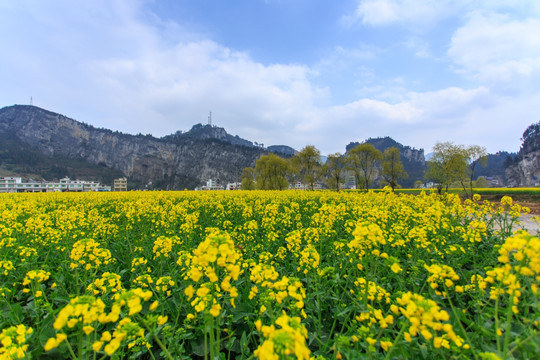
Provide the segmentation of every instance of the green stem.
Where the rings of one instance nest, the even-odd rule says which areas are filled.
[[[513,302],[514,290],[510,295],[509,302],[507,310],[507,319],[506,324],[504,341],[503,350],[503,358],[507,358],[507,353],[510,340],[511,326],[512,321],[513,317],[512,306]]]
[[[390,356],[394,350],[401,339],[405,330],[405,326],[402,326],[400,331],[398,335],[394,341],[391,347],[387,353],[384,359],[385,360],[390,359]]]
[[[501,354],[501,350],[499,337],[497,333],[497,331],[499,328],[498,308],[499,302],[499,296],[498,294],[495,300],[495,311],[494,315],[495,319],[496,335],[496,341],[498,354]]]
[[[443,283],[447,297],[449,303],[452,310],[454,316],[458,324],[461,329],[464,336],[467,341],[474,356],[476,360],[478,357],[475,351],[472,343],[469,337],[467,332],[463,326],[451,299],[449,295],[449,290],[447,286]]]
[[[510,357],[513,352],[523,344],[528,341],[534,337],[539,335],[539,333],[538,332],[534,332],[533,334],[526,338],[522,340],[518,343],[509,351],[508,350],[507,356]]]
[[[172,360],[173,360],[173,358],[165,346],[159,338],[152,329],[151,330],[142,317],[138,316],[139,320],[143,325],[151,334],[153,339],[158,345],[164,353],[167,359]]]

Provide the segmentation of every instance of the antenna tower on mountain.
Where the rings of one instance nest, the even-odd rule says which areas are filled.
[[[33,106],[33,99],[31,95],[30,100],[30,105]]]
[[[208,125],[211,126],[212,126],[212,113],[210,110],[210,113],[208,117]]]

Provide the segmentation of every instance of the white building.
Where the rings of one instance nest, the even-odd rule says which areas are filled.
[[[226,190],[237,190],[241,189],[241,183],[237,182],[233,183],[228,183],[226,186]]]
[[[66,177],[57,182],[39,181],[33,181],[23,182],[20,177],[0,177],[0,192],[77,192],[100,191],[110,191],[112,187],[102,185],[98,182],[78,180],[72,180]]]
[[[215,180],[209,179],[206,183],[206,184],[199,188],[196,188],[196,190],[224,190],[224,187],[220,185],[217,184]]]

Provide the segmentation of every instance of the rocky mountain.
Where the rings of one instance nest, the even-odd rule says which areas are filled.
[[[34,151],[49,158],[57,158],[68,159],[93,166],[114,170],[128,177],[132,186],[168,189],[195,188],[211,178],[221,183],[239,181],[242,168],[255,165],[255,161],[266,151],[253,146],[239,146],[227,141],[214,138],[202,138],[195,136],[177,136],[173,139],[167,138],[160,139],[147,135],[130,135],[105,129],[99,129],[58,114],[33,106],[15,105],[0,109],[0,136],[16,139],[20,143],[27,145]]]
[[[502,184],[506,184],[506,177],[505,170],[508,163],[513,161],[513,160],[517,155],[517,153],[510,153],[505,151],[501,151],[494,154],[488,154],[486,163],[485,167],[477,166],[474,174],[476,178],[480,176],[487,178],[494,178],[502,180]]]
[[[220,127],[209,125],[203,125],[199,123],[193,126],[192,129],[185,133],[178,131],[174,134],[169,135],[162,137],[164,141],[177,143],[183,139],[190,138],[203,140],[212,139],[223,141],[234,145],[250,147],[258,147],[253,142],[241,138],[237,135],[233,136],[227,133],[225,129]]]
[[[408,174],[408,178],[400,180],[399,184],[405,187],[413,187],[415,181],[419,180],[423,180],[424,173],[426,166],[426,162],[424,156],[424,149],[416,149],[412,147],[403,145],[389,137],[383,137],[381,138],[370,138],[365,141],[365,143],[370,143],[377,149],[383,153],[386,148],[395,147],[399,149],[401,161],[403,164],[405,170]],[[346,147],[347,152],[361,143],[358,142],[351,142]]]
[[[267,148],[268,151],[275,153],[279,155],[283,155],[287,157],[291,157],[297,153],[297,151],[293,148],[289,146],[283,145],[272,145]]]
[[[506,168],[505,172],[508,186],[536,186],[540,184],[540,122],[538,122],[529,126],[523,134],[521,147],[517,155],[512,159],[508,159],[506,162]]]

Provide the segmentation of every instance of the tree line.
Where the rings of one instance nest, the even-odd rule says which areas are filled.
[[[326,162],[322,163],[320,151],[314,145],[308,145],[288,160],[272,153],[260,157],[256,162],[255,167],[248,167],[243,170],[241,180],[242,189],[247,190],[261,189],[266,190],[283,190],[288,189],[291,182],[302,182],[307,189],[314,190],[317,184],[322,184],[331,189],[339,191],[350,176],[354,178],[357,189],[369,190],[377,179],[382,186],[388,186],[393,190],[400,187],[399,181],[408,177],[400,157],[400,150],[396,147],[389,147],[382,152],[369,143],[364,143],[356,146],[344,155],[337,153],[328,155]],[[435,183],[439,193],[457,182],[467,194],[472,194],[474,172],[478,165],[485,166],[487,155],[486,149],[476,145],[468,146],[458,145],[448,142],[444,142],[435,144],[432,158],[427,163],[424,179]]]

